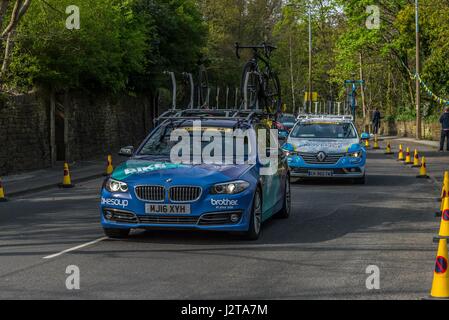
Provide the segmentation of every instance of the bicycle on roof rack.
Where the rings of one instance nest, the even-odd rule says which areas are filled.
[[[238,42],[235,45],[237,59],[240,59],[240,50],[245,49],[250,49],[254,52],[252,58],[244,65],[241,82],[241,89],[243,101],[243,107],[246,111],[250,109],[257,110],[263,110],[270,113],[281,111],[281,88],[279,79],[277,75],[272,69],[270,61],[271,54],[276,48],[276,47],[263,43],[261,45],[253,46],[241,46]],[[261,69],[260,62],[262,62],[262,67]]]

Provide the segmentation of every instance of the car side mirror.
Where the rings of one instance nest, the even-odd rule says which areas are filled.
[[[120,155],[118,156],[131,157],[134,153],[134,147],[132,146],[129,146],[121,148],[118,154]]]

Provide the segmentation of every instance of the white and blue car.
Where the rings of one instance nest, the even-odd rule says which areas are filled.
[[[318,116],[301,118],[292,130],[287,141],[283,148],[287,155],[292,178],[308,179],[315,178],[339,178],[352,179],[355,183],[364,184],[366,174],[365,170],[367,155],[366,149],[361,142],[361,138],[366,140],[366,133],[360,137],[351,117],[344,116]]]

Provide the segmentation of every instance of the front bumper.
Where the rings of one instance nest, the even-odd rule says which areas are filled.
[[[102,201],[100,207],[101,223],[104,228],[127,229],[186,229],[220,231],[231,231],[235,232],[248,230],[249,224],[250,211],[254,192],[253,188],[249,188],[242,193],[237,195],[215,195],[203,194],[199,200],[189,203],[191,210],[191,214],[145,214],[145,204],[150,202],[139,200],[132,192],[128,194],[112,194],[103,189],[102,194],[102,199],[117,199],[121,198],[128,200],[126,208],[121,201],[117,202],[123,206],[110,205],[116,201]],[[227,206],[212,205],[218,201],[223,199],[227,199],[237,201],[237,205]],[[237,215],[239,216],[238,221],[232,222],[231,217]],[[167,201],[164,204],[180,204]]]
[[[324,178],[328,179],[333,178],[345,178],[352,179],[357,178],[361,178],[365,176],[365,172],[366,158],[353,159],[346,157],[342,158],[335,165],[328,165],[308,164],[299,156],[290,156],[288,160],[291,174],[291,177],[317,179]],[[322,175],[313,175],[312,173],[317,171],[324,174]]]

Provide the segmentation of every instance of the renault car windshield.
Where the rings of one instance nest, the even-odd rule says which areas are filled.
[[[316,139],[356,139],[357,135],[356,131],[354,127],[351,123],[299,123],[294,129],[291,134],[291,138]]]

